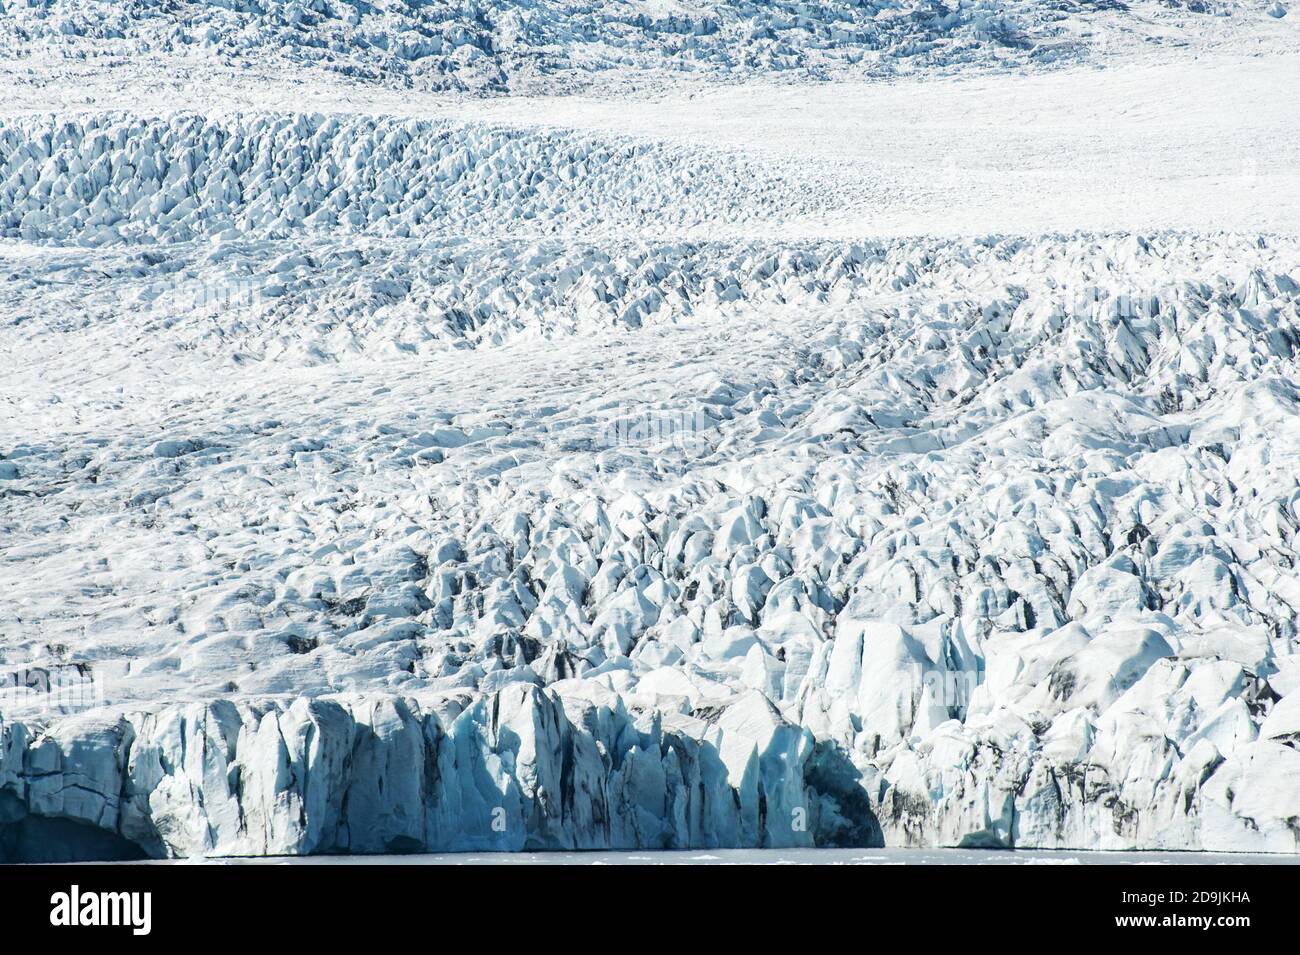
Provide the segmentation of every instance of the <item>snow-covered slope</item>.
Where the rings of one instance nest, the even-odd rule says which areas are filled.
[[[1032,77],[741,90],[655,99],[412,100],[408,116],[362,82],[358,100],[325,114],[266,108],[232,112],[220,93],[47,115],[0,103],[0,858],[550,848],[869,844],[1296,851],[1300,834],[1300,575],[1300,237],[1286,228],[1300,147],[1286,107],[1265,95],[1292,60],[1234,58],[1149,66],[1150,96],[1088,71],[1045,85]],[[330,36],[392,90],[394,45],[366,29],[447,15],[438,5],[365,9],[351,32],[321,32],[347,9],[122,7],[121,37],[95,37],[78,5],[21,8],[7,25],[52,43],[41,69],[94,50],[146,76],[171,37],[234,17],[258,30],[219,35],[220,55]],[[604,72],[634,87],[690,54],[716,67],[740,5],[593,5],[566,20],[540,3],[525,56],[474,46],[509,80],[552,62],[551,93]],[[908,31],[924,27],[937,69],[988,7],[960,7],[945,44],[918,13],[838,4],[791,14],[798,58],[748,64],[757,73],[856,61],[837,18],[871,20],[880,59],[897,68]],[[1080,121],[1016,133],[1010,123],[1029,104]],[[1081,30],[1086,14],[1023,3],[1029,22]],[[1085,220],[1089,191],[1123,179],[1132,196]],[[1152,163],[1129,160],[1097,126],[1113,120]],[[315,109],[334,89],[294,72]],[[968,104],[994,102],[1006,113],[962,118]],[[984,234],[980,221],[1021,225],[1015,234]],[[718,29],[668,31],[709,15]]]

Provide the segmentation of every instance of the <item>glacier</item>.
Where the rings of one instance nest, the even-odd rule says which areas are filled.
[[[891,75],[915,61],[930,70],[984,64],[992,68],[1085,59],[1105,40],[1105,33],[1067,15],[1092,6],[1074,3],[1045,4],[1014,0],[969,0],[951,5],[903,0],[753,3],[742,0],[533,0],[524,4],[502,0],[396,0],[374,4],[352,0],[185,0],[172,4],[87,2],[83,0],[16,0],[6,5],[0,50],[17,59],[54,56],[92,62],[124,57],[165,67],[193,68],[202,63],[234,64],[243,69],[310,69],[394,88],[483,93],[522,93],[653,86],[676,77],[722,79],[773,74],[815,79],[838,75]],[[1094,6],[1103,14],[1123,7],[1103,2]]]
[[[479,4],[186,4],[188,20],[160,7],[56,2],[6,6],[0,71],[16,79],[0,117],[0,861],[432,852],[870,846],[1296,853],[1300,848],[1300,235],[1300,126],[1272,87],[1295,78],[1295,18],[1250,3],[1152,13],[1043,4]],[[212,89],[168,87],[179,63],[209,63]],[[1093,114],[1128,124],[1122,141],[1098,133]],[[263,94],[249,84],[264,69],[280,79]]]

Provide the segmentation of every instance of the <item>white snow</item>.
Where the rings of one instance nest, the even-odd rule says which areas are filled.
[[[0,104],[0,813],[0,856],[149,853],[164,856],[573,848],[879,845],[1296,852],[1300,802],[1297,532],[1300,528],[1300,133],[1292,97],[1298,61],[1275,53],[1297,27],[1258,4],[1133,16],[1028,4],[945,7],[686,4],[488,6],[470,29],[436,5],[189,5],[191,17],[60,2],[17,7],[3,29],[39,39],[3,66],[21,80]],[[213,63],[207,87],[156,82],[201,47]],[[1115,44],[1053,40],[1087,35],[1100,16]],[[1033,42],[1002,42],[1003,16]]]

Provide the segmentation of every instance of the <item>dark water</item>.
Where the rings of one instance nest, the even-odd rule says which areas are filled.
[[[379,856],[278,857],[246,859],[177,860],[181,863],[329,865],[369,864],[422,865],[798,865],[805,864],[862,865],[932,865],[955,864],[996,865],[1091,865],[1267,864],[1300,865],[1300,855],[1279,855],[1185,852],[1102,852],[1031,850],[1017,851],[965,849],[885,849],[734,849],[690,851],[631,851],[431,854]]]

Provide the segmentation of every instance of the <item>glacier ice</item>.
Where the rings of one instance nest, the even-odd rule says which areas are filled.
[[[344,103],[326,113],[135,105],[38,113],[6,103],[0,126],[0,859],[480,850],[878,845],[1295,852],[1300,845],[1300,575],[1300,242],[1294,234],[1181,228],[982,235],[822,229],[839,211],[919,201],[842,156],[783,163],[758,149],[548,124],[543,100],[534,123],[431,110],[389,115]],[[684,4],[651,19],[611,4],[485,5],[472,30],[437,4],[195,4],[189,27],[149,6],[93,21],[90,5],[63,0],[19,6],[9,22],[52,50],[42,66],[121,55],[139,69],[200,46],[225,65],[322,59],[363,85],[564,92],[587,83],[670,88],[669,73],[808,80],[901,69],[913,44],[917,69],[1055,58],[994,28],[1003,12],[1043,42],[1084,22],[1034,4],[820,5],[816,17],[783,5]],[[1293,28],[1254,9],[1245,30]]]
[[[731,272],[735,299],[711,300],[708,279],[692,276],[700,301],[660,317],[651,341],[609,309],[585,319],[591,358],[569,351],[566,332],[475,349],[382,358],[385,377],[364,409],[351,397],[371,366],[309,348],[299,378],[266,380],[267,357],[233,370],[215,342],[185,341],[121,344],[166,381],[185,353],[226,369],[157,418],[124,416],[120,391],[29,413],[67,439],[11,446],[4,588],[27,595],[5,618],[9,659],[60,653],[104,675],[112,719],[6,724],[4,776],[29,815],[85,820],[157,854],[529,847],[793,845],[792,809],[808,813],[803,838],[844,832],[897,844],[1293,850],[1295,843],[1295,616],[1297,287],[1285,271],[1295,245],[1156,236],[863,247],[855,256],[834,243],[770,252],[765,264]],[[618,415],[699,423],[701,430],[620,444],[608,423]],[[726,271],[742,252],[716,243],[684,247],[675,268]],[[353,791],[379,777],[395,802],[349,824],[330,805],[371,805]],[[29,287],[25,307],[55,320],[35,337],[68,335],[50,292]],[[1077,300],[1055,295],[1043,262],[1090,280]],[[286,333],[293,313],[252,309],[246,321]],[[492,842],[490,797],[503,800],[510,841]],[[1219,259],[1246,271],[1207,280],[1206,263]],[[498,320],[527,325],[528,303],[516,301]],[[719,327],[747,342],[741,353],[718,344]],[[186,767],[180,753],[208,754],[217,764]],[[681,793],[711,793],[708,810]]]
[[[1037,64],[1081,59],[1104,49],[1094,31],[1078,30],[1048,7],[1023,0],[976,0],[948,6],[911,0],[828,2],[689,0],[658,2],[543,0],[522,4],[498,0],[365,3],[358,0],[188,0],[170,5],[74,0],[19,0],[6,6],[0,52],[90,62],[125,57],[166,68],[232,65],[246,69],[307,68],[392,87],[498,93],[654,85],[680,77],[733,78],[789,74],[814,79],[829,75],[892,74],[912,62],[934,69],[985,63]]]

